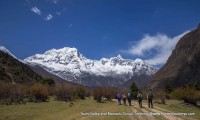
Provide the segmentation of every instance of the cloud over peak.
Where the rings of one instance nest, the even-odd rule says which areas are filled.
[[[144,35],[144,36],[142,39],[137,42],[133,43],[130,48],[126,51],[127,53],[135,56],[139,56],[143,57],[146,56],[150,56],[145,61],[153,65],[160,65],[165,63],[170,55],[172,51],[175,47],[175,46],[181,37],[185,35],[185,34],[189,32],[190,31],[186,31],[181,34],[174,37],[168,37],[167,35],[158,33],[154,36],[152,36],[148,34]]]

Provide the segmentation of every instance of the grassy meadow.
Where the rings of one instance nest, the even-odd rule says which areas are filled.
[[[160,120],[175,119],[190,120],[194,119],[198,120],[200,117],[200,109],[189,106],[184,106],[178,105],[182,102],[181,101],[173,100],[167,101],[166,105],[159,104],[155,103],[153,109],[151,109],[147,108],[147,102],[145,99],[143,102],[143,108],[139,108],[137,104],[137,101],[134,101],[134,105],[130,106],[118,105],[117,101],[115,100],[110,101],[106,101],[102,103],[98,103],[92,98],[86,98],[86,100],[74,100],[73,102],[69,102],[57,101],[53,98],[52,98],[47,102],[41,102],[37,103],[29,102],[27,104],[23,105],[0,105],[0,120],[92,120],[96,119],[101,120],[145,120],[153,119],[152,120],[156,119]],[[101,116],[95,115],[88,115],[86,114],[91,112],[104,113],[111,112],[124,113],[122,112],[129,113],[133,113],[138,112],[136,113],[161,112],[181,112],[195,113],[195,115],[189,116],[156,116],[134,115],[136,114],[130,115],[99,115]],[[81,111],[83,114],[85,115],[81,115]]]

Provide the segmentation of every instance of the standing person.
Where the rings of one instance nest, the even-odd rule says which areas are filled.
[[[116,97],[118,101],[118,105],[121,105],[121,99],[122,97],[120,93],[118,93]]]
[[[126,105],[126,101],[127,97],[125,93],[123,93],[122,97],[124,105]]]
[[[149,108],[153,108],[153,97],[152,90],[150,89],[148,89],[147,96],[148,106]]]
[[[137,95],[139,107],[142,108],[142,97],[143,97],[140,91],[139,91]]]
[[[130,107],[131,105],[131,93],[128,93],[127,96],[128,102]]]

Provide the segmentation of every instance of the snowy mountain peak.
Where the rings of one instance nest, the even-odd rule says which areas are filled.
[[[136,75],[144,74],[147,75],[153,75],[158,70],[157,68],[146,63],[140,59],[133,60],[127,59],[123,59],[120,54],[116,57],[107,58],[103,58],[99,60],[94,60],[88,59],[78,52],[79,51],[75,48],[63,47],[65,48],[57,49],[52,49],[48,51],[43,54],[37,54],[27,58],[24,61],[31,64],[36,64],[41,66],[48,71],[61,77],[68,80],[77,82],[78,78],[82,77],[89,74],[90,75],[99,76],[116,77],[120,77],[116,79],[119,79],[126,81]]]
[[[141,59],[138,58],[133,61],[136,63],[143,63],[145,62]]]
[[[108,61],[106,62],[116,60],[120,61],[124,60],[120,54],[119,53],[116,57],[106,58],[101,58],[99,61],[105,62]]]
[[[0,50],[4,52],[9,52],[4,46],[0,46]]]
[[[16,59],[18,58],[16,57],[5,47],[4,46],[0,46],[0,51],[2,51],[8,54]]]
[[[121,55],[119,54],[118,53],[117,58],[122,59],[123,59]]]
[[[57,53],[62,54],[70,54],[68,53],[73,54],[78,54],[78,50],[75,48],[63,47],[65,48],[57,49],[53,48],[53,49],[47,51],[43,54],[59,54]]]

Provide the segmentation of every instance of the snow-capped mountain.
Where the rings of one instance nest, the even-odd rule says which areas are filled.
[[[133,60],[127,59],[123,59],[119,54],[117,57],[107,58],[103,58],[99,60],[94,60],[88,59],[80,53],[76,50],[78,49],[74,48],[65,47],[61,49],[54,49],[47,51],[43,54],[37,54],[27,58],[24,61],[28,63],[33,65],[37,65],[41,66],[48,71],[61,77],[66,80],[90,86],[97,85],[109,85],[116,86],[122,84],[130,79],[135,76],[146,75],[146,76],[150,76],[156,73],[158,69],[159,68],[157,68],[146,63],[140,59]]]
[[[8,54],[14,58],[16,59],[18,58],[14,56],[6,47],[2,46],[0,46],[0,51],[2,51]]]

